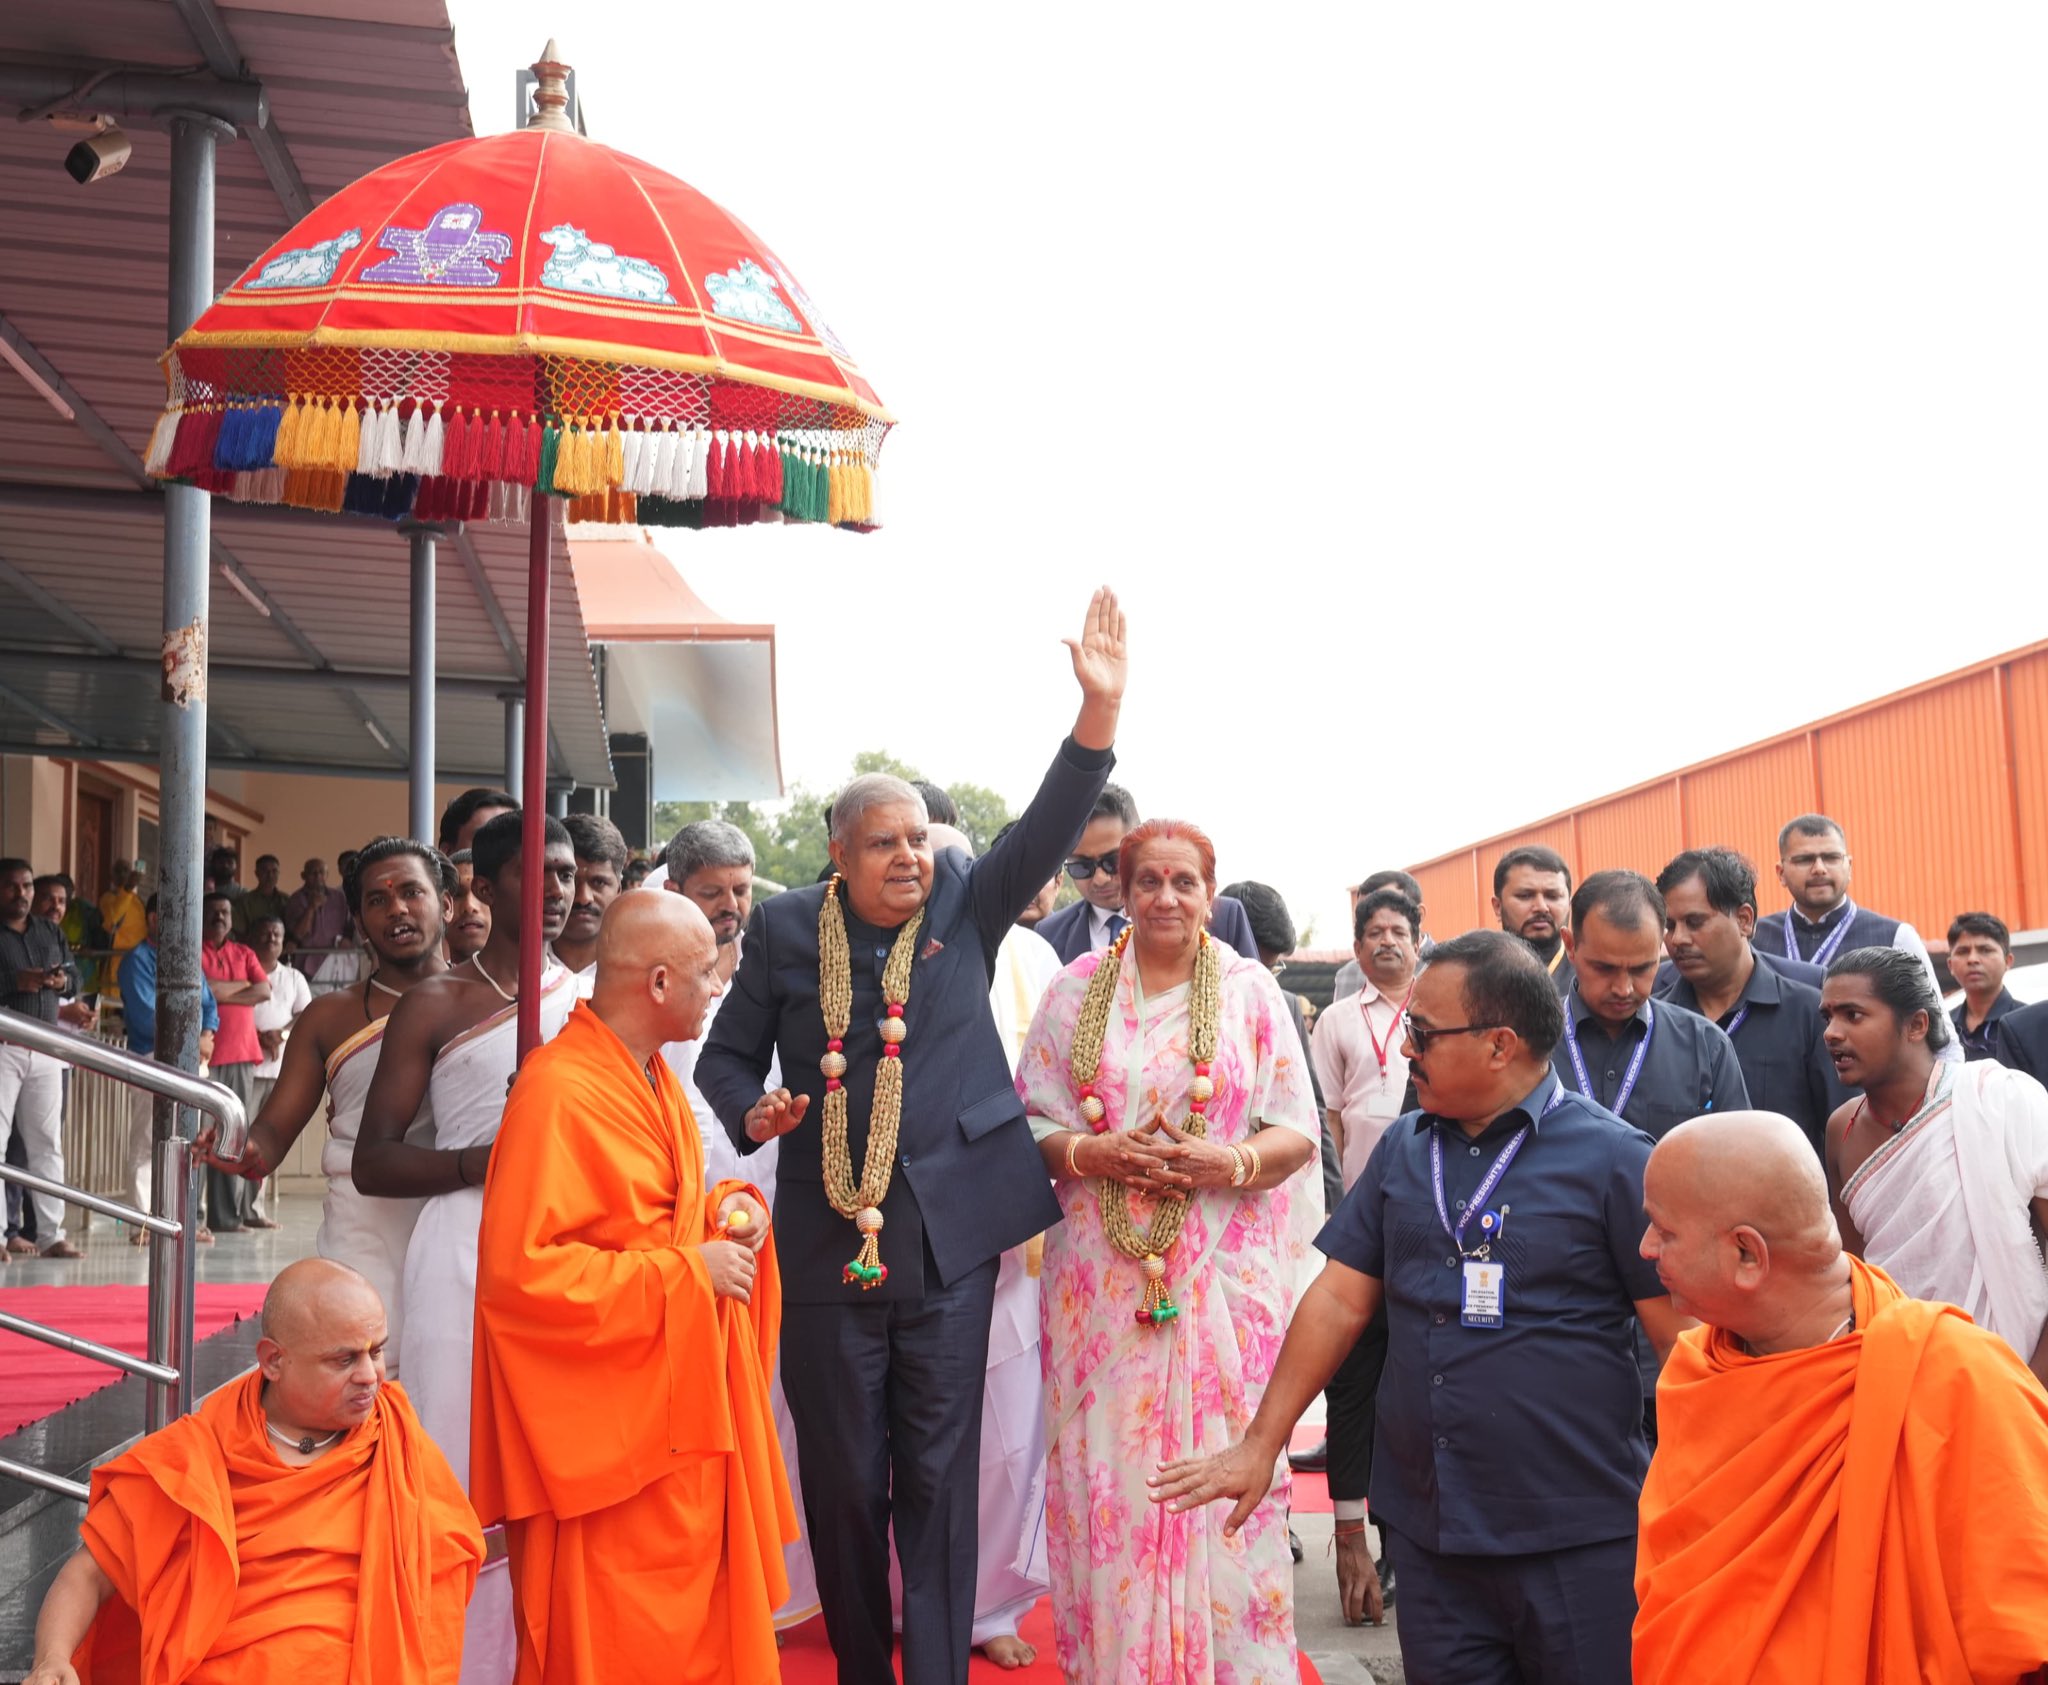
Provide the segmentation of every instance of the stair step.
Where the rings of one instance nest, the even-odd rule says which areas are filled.
[[[77,1542],[83,1505],[0,1477],[0,1683],[20,1680],[33,1658],[33,1627],[45,1590]],[[130,1376],[0,1440],[0,1455],[86,1483],[91,1468],[138,1439],[144,1419],[145,1385]],[[259,1329],[255,1318],[246,1318],[199,1342],[196,1350],[195,1391],[204,1397],[252,1367]]]

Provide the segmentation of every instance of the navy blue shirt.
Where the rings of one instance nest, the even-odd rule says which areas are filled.
[[[1658,1140],[1680,1123],[1711,1111],[1745,1110],[1751,1101],[1733,1045],[1724,1031],[1694,1011],[1661,1000],[1640,1006],[1619,1037],[1612,1038],[1574,985],[1562,1003],[1587,1068],[1591,1098]],[[1553,1056],[1553,1068],[1567,1088],[1580,1089],[1568,1046],[1562,1041]],[[1618,1103],[1635,1055],[1646,1035],[1650,1045],[1625,1106]]]
[[[1851,1095],[1840,1083],[1824,1043],[1819,990],[1788,975],[1783,962],[1773,966],[1758,952],[1751,975],[1735,1005],[1717,1023],[1733,1044],[1751,1107],[1786,1115],[1801,1126],[1818,1152],[1823,1152],[1827,1119]],[[1659,989],[1659,998],[1696,1012],[1699,1003],[1691,982],[1675,972],[1669,990]]]
[[[1635,1302],[1665,1295],[1654,1269],[1641,1258],[1643,1170],[1653,1143],[1613,1114],[1567,1091],[1548,1072],[1525,1100],[1474,1137],[1422,1110],[1392,1123],[1316,1243],[1325,1256],[1382,1282],[1388,1319],[1387,1358],[1379,1393],[1369,1504],[1374,1517],[1430,1551],[1507,1556],[1632,1537],[1648,1452],[1633,1341]],[[1487,1202],[1504,1216],[1490,1259],[1504,1266],[1502,1328],[1468,1328],[1460,1322],[1463,1265],[1434,1205],[1431,1140],[1442,1141],[1446,1206],[1453,1224],[1509,1139],[1532,1122],[1531,1132]]]
[[[2020,1003],[2008,990],[2001,988],[2000,993],[1992,1004],[1983,1021],[1973,1030],[1966,1025],[1969,1008],[1967,1000],[1958,1003],[1951,1011],[1951,1018],[1966,1061],[1990,1060],[1999,1058],[1999,1022],[2007,1015],[2019,1009]]]

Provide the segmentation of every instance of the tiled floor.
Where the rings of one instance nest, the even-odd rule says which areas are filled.
[[[218,1236],[213,1245],[199,1248],[197,1275],[201,1282],[269,1281],[289,1262],[312,1254],[321,1212],[321,1198],[311,1193],[278,1195],[275,1212],[283,1227],[268,1231],[247,1230]],[[147,1249],[128,1244],[129,1229],[103,1217],[95,1217],[89,1228],[72,1228],[66,1236],[88,1254],[81,1261],[18,1256],[0,1270],[0,1287],[143,1284],[147,1281]]]
[[[0,1681],[17,1679],[29,1658],[34,1617],[44,1590],[75,1543],[79,1507],[0,1479]],[[90,1394],[87,1398],[0,1441],[0,1454],[82,1480],[91,1464],[136,1435],[143,1422],[142,1384],[130,1378]],[[225,1235],[198,1253],[198,1277],[204,1283],[267,1281],[288,1263],[311,1253],[321,1211],[318,1196],[282,1194],[276,1203],[280,1229]],[[128,1245],[126,1232],[107,1219],[96,1219],[89,1229],[74,1229],[70,1237],[87,1252],[83,1260],[16,1259],[0,1270],[0,1286],[143,1284],[147,1281],[146,1250]],[[211,1391],[248,1367],[252,1359],[256,1325],[248,1319],[199,1344],[195,1379],[200,1393]]]

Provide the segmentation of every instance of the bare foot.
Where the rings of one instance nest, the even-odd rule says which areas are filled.
[[[1036,1650],[1014,1635],[997,1635],[979,1647],[984,1657],[997,1666],[1007,1670],[1014,1670],[1029,1666],[1036,1660]]]

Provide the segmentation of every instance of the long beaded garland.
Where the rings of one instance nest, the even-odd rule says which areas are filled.
[[[916,938],[925,917],[923,908],[899,929],[883,969],[882,984],[886,1015],[879,1028],[883,1056],[877,1070],[861,1179],[857,1187],[852,1180],[847,1097],[843,1082],[848,1066],[843,1050],[852,1010],[851,960],[844,916],[839,897],[841,876],[833,874],[819,916],[819,993],[829,1049],[819,1063],[826,1079],[822,1121],[824,1186],[832,1208],[853,1221],[863,1240],[855,1259],[843,1269],[842,1281],[869,1290],[888,1279],[888,1269],[880,1260],[878,1236],[883,1226],[881,1207],[890,1186],[899,1137],[903,1084],[900,1046],[908,1032],[904,1017]]]
[[[1141,1231],[1130,1217],[1124,1185],[1110,1177],[1098,1180],[1097,1199],[1105,1233],[1117,1250],[1140,1263],[1146,1278],[1145,1300],[1136,1314],[1138,1322],[1162,1327],[1180,1314],[1164,1285],[1165,1255],[1178,1240],[1190,1198],[1184,1191],[1158,1195],[1151,1222]],[[1125,927],[1093,973],[1078,1014],[1069,1066],[1080,1097],[1079,1109],[1092,1130],[1101,1134],[1108,1129],[1104,1105],[1095,1088],[1110,1013],[1131,928]],[[1189,1085],[1189,1115],[1183,1127],[1190,1136],[1206,1136],[1206,1108],[1214,1092],[1211,1071],[1220,1032],[1222,966],[1208,932],[1201,932],[1189,1000],[1189,1052],[1195,1073]]]

